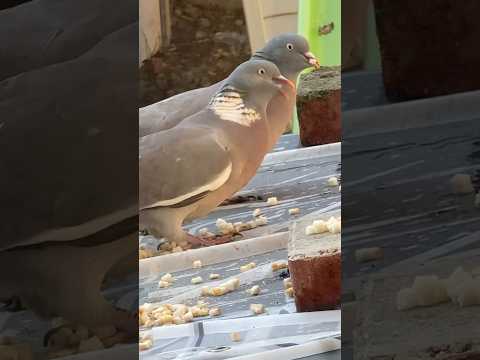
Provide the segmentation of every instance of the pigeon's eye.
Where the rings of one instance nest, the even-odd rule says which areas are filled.
[[[258,70],[258,74],[260,75],[264,75],[265,73],[265,69],[261,68]]]
[[[293,51],[293,45],[291,43],[287,43],[286,48],[287,46],[287,49],[291,51],[292,49]]]

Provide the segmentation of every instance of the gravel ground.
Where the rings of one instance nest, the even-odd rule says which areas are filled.
[[[145,62],[140,70],[140,106],[144,106],[192,89],[208,86],[225,78],[240,63],[247,60],[250,56],[250,48],[241,0],[232,0],[227,9],[210,2],[198,3],[185,0],[175,0],[173,4],[172,19],[172,37],[170,45]]]

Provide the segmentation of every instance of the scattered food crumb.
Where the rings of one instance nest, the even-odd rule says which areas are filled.
[[[203,287],[201,292],[202,296],[221,296],[233,291],[239,288],[240,284],[240,280],[237,278],[233,278],[218,286],[214,287],[209,287],[207,286]]]
[[[220,278],[220,274],[213,273],[209,275],[209,279],[211,280],[218,279]]]
[[[221,309],[218,307],[214,307],[209,310],[209,316],[213,317],[221,315],[222,313]]]
[[[256,296],[260,294],[261,291],[260,286],[256,285],[246,290],[247,293],[252,296]]]
[[[251,310],[253,314],[258,315],[264,313],[265,309],[263,304],[250,304],[250,310]]]
[[[233,342],[237,342],[241,341],[241,336],[239,332],[234,332],[230,333],[230,338]]]
[[[198,284],[203,282],[203,281],[202,277],[198,276],[199,277],[195,277],[191,279],[191,283],[194,284]]]
[[[160,280],[159,283],[159,287],[162,288],[166,288],[170,286],[171,284],[171,283],[166,281]]]
[[[240,266],[240,270],[241,272],[245,272],[250,270],[256,267],[256,264],[253,262],[247,264],[246,265]]]
[[[472,274],[459,267],[446,279],[442,280],[435,275],[419,276],[415,277],[412,287],[401,289],[397,294],[397,310],[406,310],[418,307],[431,306],[450,301],[460,307],[480,305],[480,279],[473,278]]]
[[[272,206],[273,206],[278,204],[278,200],[277,197],[269,197],[267,200],[267,205]]]
[[[327,185],[332,187],[336,186],[334,187],[338,186],[338,179],[335,177],[329,177],[327,181]]]
[[[161,277],[161,281],[162,281],[170,283],[174,282],[174,278],[173,277],[170,273],[167,273]]]
[[[382,248],[378,247],[370,247],[372,248],[367,248],[359,249],[355,251],[355,256],[356,262],[361,263],[376,260],[382,259],[383,257],[383,252]]]
[[[199,306],[197,305],[192,307],[191,306],[190,310],[194,318],[195,317],[199,317],[208,316],[209,314],[209,310],[207,306]]]
[[[341,231],[341,218],[330,217],[327,221],[321,220],[315,220],[312,224],[307,226],[305,230],[306,235],[320,234],[325,232],[329,232],[333,234],[340,233]]]
[[[288,210],[289,214],[292,215],[296,215],[300,213],[300,209],[298,208],[292,208]]]
[[[217,228],[221,234],[226,235],[231,234],[235,232],[235,228],[233,224],[224,220],[224,219],[219,218],[218,220],[217,218],[216,224]]]
[[[275,262],[271,264],[272,271],[276,271],[282,269],[288,268],[288,263],[284,262]]]
[[[453,193],[458,194],[466,194],[474,192],[474,188],[471,180],[471,176],[467,174],[456,174],[451,180],[452,187],[453,189]]]
[[[261,209],[258,208],[254,210],[252,214],[253,217],[257,217],[261,215],[262,213]]]
[[[268,218],[262,215],[258,217],[254,220],[256,226],[263,226],[268,224]]]
[[[192,265],[194,269],[197,269],[202,267],[202,262],[199,260],[195,260]]]
[[[153,340],[151,336],[147,336],[147,337],[140,338],[139,343],[139,349],[140,351],[144,351],[150,349],[153,345]]]
[[[294,296],[294,291],[293,287],[290,287],[285,289],[285,294],[289,297],[293,298]]]
[[[283,281],[283,285],[284,289],[287,289],[293,286],[291,278],[285,278]]]

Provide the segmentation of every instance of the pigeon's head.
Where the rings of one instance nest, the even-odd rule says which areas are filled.
[[[289,96],[289,94],[295,91],[295,85],[281,74],[279,68],[272,62],[264,60],[250,60],[241,64],[231,73],[226,82],[226,86],[231,86],[244,95],[244,98],[260,105],[266,105],[271,98],[279,92],[285,96]]]
[[[317,68],[320,66],[318,61],[315,57],[309,50],[309,45],[307,40],[301,35],[291,33],[287,33],[274,37],[260,50],[255,53],[252,57],[254,59],[263,59],[268,60],[276,64],[282,73],[288,78],[293,81],[295,81],[299,73],[306,68],[313,67]]]

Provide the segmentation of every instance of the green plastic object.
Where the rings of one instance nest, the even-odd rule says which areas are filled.
[[[310,45],[310,49],[316,56],[322,66],[339,66],[341,63],[341,0],[299,0],[298,17],[298,32],[307,38]],[[292,129],[293,133],[298,134],[299,130],[298,120],[295,112],[295,117]],[[333,28],[326,34],[320,34],[321,29],[328,29],[333,22]]]

